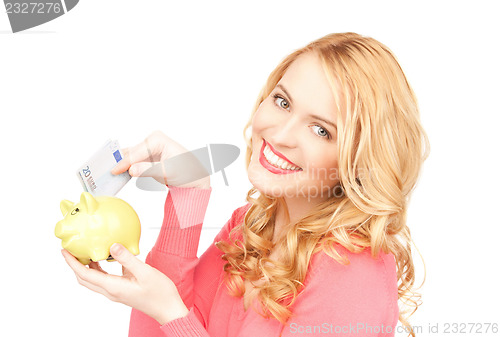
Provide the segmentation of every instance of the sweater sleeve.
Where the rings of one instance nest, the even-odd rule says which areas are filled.
[[[170,187],[165,204],[165,212],[161,230],[157,240],[153,248],[146,258],[147,263],[164,273],[174,282],[184,303],[190,310],[187,316],[175,320],[160,326],[157,321],[137,310],[132,309],[129,332],[129,337],[135,337],[146,336],[150,337],[179,336],[209,336],[206,329],[208,318],[217,289],[217,284],[222,270],[223,262],[220,258],[222,253],[212,244],[199,259],[197,253],[203,220],[208,203],[211,189],[205,189]],[[225,225],[215,239],[214,243],[228,236],[230,228],[234,223],[234,215]]]
[[[171,279],[177,287],[179,293],[185,304],[189,309],[193,304],[193,280],[194,270],[198,260],[196,256],[200,237],[202,224],[212,188],[207,189],[174,187],[170,186],[164,206],[164,218],[159,235],[154,246],[146,258],[146,263],[159,270]],[[129,328],[129,337],[149,336],[147,337],[164,336],[157,321],[138,310],[132,309]]]

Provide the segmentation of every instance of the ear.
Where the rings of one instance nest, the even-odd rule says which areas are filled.
[[[69,211],[73,208],[74,204],[74,203],[68,200],[62,200],[60,204],[60,209],[63,216],[65,216],[68,212]]]
[[[85,209],[86,209],[87,213],[90,214],[94,214],[97,209],[98,205],[98,204],[94,197],[88,192],[83,192],[81,196],[80,203],[81,207]]]

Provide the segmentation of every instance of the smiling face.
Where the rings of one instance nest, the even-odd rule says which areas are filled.
[[[252,155],[248,170],[249,179],[255,188],[267,196],[290,198],[304,198],[308,200],[323,201],[332,196],[332,188],[338,184],[338,165],[337,118],[341,116],[329,83],[317,55],[310,52],[299,56],[289,67],[269,96],[261,103],[252,120]]]

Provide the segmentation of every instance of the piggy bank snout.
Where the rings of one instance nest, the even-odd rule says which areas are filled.
[[[63,220],[62,220],[58,222],[57,222],[54,233],[56,237],[61,239],[64,240],[64,239],[74,235],[75,234],[73,230],[71,230],[69,225]]]

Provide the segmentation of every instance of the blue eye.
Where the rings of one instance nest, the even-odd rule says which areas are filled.
[[[274,102],[278,107],[287,110],[291,109],[290,108],[290,106],[287,100],[280,95],[278,94],[274,94],[273,97],[274,98]],[[316,133],[319,137],[328,139],[329,141],[331,138],[331,136],[327,130],[319,125],[313,125],[313,127],[316,127],[323,131],[319,133]]]
[[[330,139],[331,137],[327,130],[322,127],[319,125],[313,125],[313,127],[316,127],[323,132],[319,132],[318,135],[321,137],[325,138]]]

